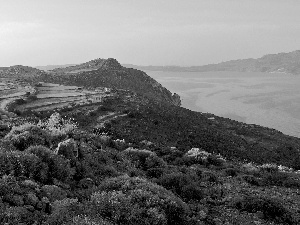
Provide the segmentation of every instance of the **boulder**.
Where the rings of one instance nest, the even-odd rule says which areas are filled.
[[[42,188],[42,190],[46,195],[51,202],[52,202],[56,200],[61,200],[66,198],[67,196],[67,192],[55,185],[44,185]]]
[[[71,138],[59,143],[57,149],[56,147],[55,153],[59,155],[62,155],[68,159],[74,159],[78,157],[78,149],[77,142],[73,139]]]

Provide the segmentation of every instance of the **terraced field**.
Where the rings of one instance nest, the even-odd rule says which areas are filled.
[[[4,78],[0,82],[0,115],[7,117],[12,117],[16,115],[8,110],[15,112],[22,113],[29,110],[38,112],[43,111],[59,110],[67,108],[71,108],[75,106],[101,102],[103,98],[112,95],[100,89],[90,90],[86,90],[76,86],[66,86],[57,84],[49,83],[39,83],[34,86],[28,84],[17,80],[12,81]]]

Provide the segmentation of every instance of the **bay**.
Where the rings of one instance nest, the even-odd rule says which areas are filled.
[[[300,137],[300,76],[278,73],[232,72],[172,72],[150,71],[145,71],[147,74],[155,79],[165,87],[172,92],[180,95],[182,100],[182,106],[191,110],[201,112],[208,112],[216,115],[251,124],[255,124],[276,129],[288,135]]]

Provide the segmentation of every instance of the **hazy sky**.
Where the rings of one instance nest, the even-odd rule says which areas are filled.
[[[115,58],[122,63],[130,63],[140,65],[179,65],[183,66],[207,64],[241,58],[257,58],[269,53],[289,52],[300,48],[300,0],[295,0],[0,0],[0,66],[8,66],[18,64],[28,65],[32,66],[54,64],[80,63],[97,58]]]

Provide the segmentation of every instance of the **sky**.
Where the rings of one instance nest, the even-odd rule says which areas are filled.
[[[115,58],[121,63],[141,65],[170,65],[189,66],[203,65],[236,59],[251,58],[258,58],[266,54],[285,52],[289,52],[300,49],[300,0],[294,0],[42,0],[0,0],[0,66],[23,65],[34,66],[81,63],[97,58]]]

